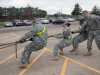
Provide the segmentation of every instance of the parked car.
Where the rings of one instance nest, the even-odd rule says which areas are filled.
[[[23,25],[31,25],[32,23],[32,21],[30,20],[23,20]]]
[[[69,23],[70,22],[73,22],[75,20],[72,18],[68,18]]]
[[[55,20],[51,23],[56,24],[62,24],[67,21],[61,19],[57,19]]]
[[[11,20],[12,24],[15,26],[22,26],[24,24],[19,20]]]
[[[4,27],[12,27],[13,26],[12,22],[8,21],[7,21],[5,22],[4,23]]]
[[[54,18],[50,18],[48,19],[50,24],[51,22],[52,24],[53,20],[56,20]]]
[[[44,18],[42,18],[41,21],[42,24],[49,24],[49,20],[48,20]]]

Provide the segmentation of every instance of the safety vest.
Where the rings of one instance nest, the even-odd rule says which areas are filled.
[[[72,34],[70,32],[70,35],[66,38],[63,39],[67,39],[67,40],[71,38],[72,38]]]
[[[80,25],[79,28],[80,30],[82,27],[82,25]]]
[[[44,25],[44,29],[41,31],[36,34],[39,35],[40,35],[44,33],[46,29]]]

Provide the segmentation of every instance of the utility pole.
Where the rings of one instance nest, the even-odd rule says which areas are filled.
[[[61,8],[61,15],[62,13],[62,6]]]

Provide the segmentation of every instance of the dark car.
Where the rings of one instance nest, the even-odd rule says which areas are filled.
[[[24,24],[19,20],[11,20],[11,21],[14,27],[15,26],[22,26]]]
[[[56,20],[54,18],[50,18],[48,19],[50,24],[51,22],[52,24],[53,20]]]
[[[56,19],[58,20],[55,20],[51,23],[56,24],[62,24],[67,21],[60,19]]]

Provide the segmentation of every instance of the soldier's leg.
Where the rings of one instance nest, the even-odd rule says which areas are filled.
[[[78,36],[79,35],[75,36],[72,40],[72,44],[73,48],[70,52],[74,52],[75,50],[74,45],[75,45],[74,41]]]
[[[89,32],[87,44],[88,53],[87,51],[86,54],[83,56],[87,56],[92,55],[92,51],[91,53],[92,48],[92,44],[94,37],[93,32]]]
[[[40,45],[43,45],[41,44],[37,44],[33,42],[32,42],[26,46],[22,54],[21,61],[22,63],[23,64],[18,67],[20,68],[24,68],[28,66],[29,65],[25,66],[24,65],[24,64],[28,64],[29,60],[29,58],[32,52],[35,51],[39,50],[40,49],[44,47]]]
[[[21,59],[22,64],[28,63],[27,62],[29,59],[31,52],[29,50],[25,49],[22,54]]]
[[[95,37],[95,41],[99,50],[100,50],[100,35],[96,35]]]
[[[60,53],[62,52],[63,52],[63,48],[67,46],[70,46],[71,44],[71,42],[69,40],[67,44],[67,41],[66,44],[64,40],[62,40],[57,44],[55,45],[54,50],[53,52],[55,57],[50,59],[53,60],[58,60],[58,50],[60,49],[61,50]],[[63,54],[64,53],[62,53],[62,54]]]
[[[73,55],[78,54],[78,49],[79,43],[84,42],[82,41],[86,41],[85,40],[84,36],[80,34],[79,36],[78,34],[78,37],[74,39],[74,45],[75,51],[71,54]]]

